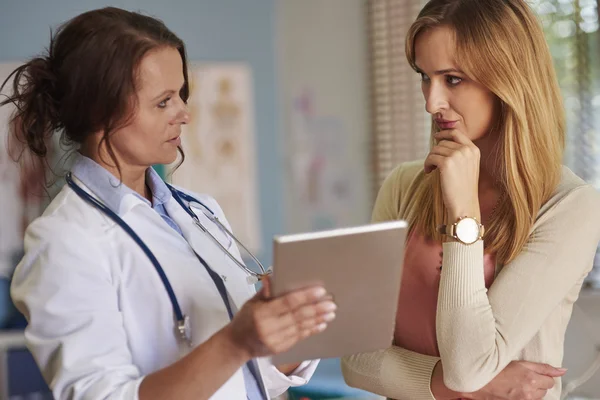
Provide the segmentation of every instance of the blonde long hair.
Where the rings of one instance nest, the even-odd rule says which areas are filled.
[[[550,197],[560,181],[565,138],[565,118],[561,95],[548,46],[538,20],[524,0],[431,0],[424,7],[408,32],[406,42],[406,57],[415,71],[415,40],[422,31],[443,25],[450,27],[455,34],[456,60],[461,60],[460,68],[471,78],[481,83],[500,100],[500,115],[492,134],[498,134],[499,183],[505,195],[486,227],[486,251],[495,252],[498,262],[506,264],[516,257],[526,242],[535,219],[541,207]],[[437,226],[444,223],[445,215],[438,170],[433,172],[417,188],[408,205],[406,216],[412,229],[418,227],[425,234],[438,240],[442,239],[436,231]],[[432,131],[437,130],[432,123]]]

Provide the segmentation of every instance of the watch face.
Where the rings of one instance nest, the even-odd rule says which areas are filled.
[[[478,223],[475,219],[471,218],[464,218],[457,223],[455,233],[457,238],[462,242],[466,244],[471,244],[475,242],[479,239],[480,228]]]

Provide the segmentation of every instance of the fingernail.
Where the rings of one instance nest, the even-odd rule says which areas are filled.
[[[569,369],[563,368],[557,368],[558,371],[563,372],[565,372]]]
[[[327,327],[327,323],[323,323],[319,324],[316,328],[317,331],[320,332],[324,331]]]
[[[327,293],[325,289],[322,287],[317,287],[313,292],[314,296],[318,297],[318,298],[322,297]]]
[[[337,308],[336,304],[330,301],[324,303],[323,308],[324,311],[335,311]]]
[[[330,293],[329,293],[325,296],[323,296],[323,300],[328,300],[333,301],[334,298],[332,294]]]
[[[333,321],[334,320],[336,316],[335,313],[332,312],[327,314],[323,317],[324,321],[329,322]]]

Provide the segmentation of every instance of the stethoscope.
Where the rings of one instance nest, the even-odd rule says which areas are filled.
[[[265,269],[263,265],[252,252],[245,247],[236,237],[218,218],[211,209],[200,201],[189,195],[178,190],[167,184],[174,198],[180,205],[192,218],[196,226],[206,233],[231,260],[248,274],[248,283],[253,285],[272,272]],[[189,317],[183,314],[175,293],[161,265],[152,252],[132,228],[115,213],[97,199],[88,193],[74,182],[70,171],[66,175],[66,181],[70,188],[81,198],[104,213],[125,231],[136,243],[142,249],[153,265],[161,280],[171,301],[177,322],[177,329],[182,339],[191,347],[191,341]],[[238,260],[201,222],[192,209],[192,203],[198,204],[205,216],[239,245],[247,252],[260,268],[260,273],[251,270]],[[215,284],[219,284],[213,276],[214,272],[200,255],[196,254],[215,282]],[[228,310],[231,319],[232,313],[228,306]],[[185,205],[184,200],[188,202],[188,206]]]
[[[255,284],[270,273],[250,250],[222,223],[211,209],[202,202],[187,194],[174,188],[171,185],[167,184],[174,198],[180,205],[192,218],[196,226],[209,236],[212,240],[234,263],[248,274],[248,284]],[[195,202],[202,211],[203,214],[223,232],[238,245],[246,251],[246,252],[260,268],[261,274],[253,271],[247,267],[234,256],[200,221],[197,215],[192,209]],[[188,202],[187,208],[184,201]]]

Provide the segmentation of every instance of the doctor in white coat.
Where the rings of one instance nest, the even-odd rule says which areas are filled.
[[[27,317],[26,341],[56,399],[185,399],[265,400],[284,392],[290,386],[304,385],[316,369],[316,361],[306,361],[296,365],[272,366],[268,356],[284,351],[306,337],[321,332],[335,316],[335,307],[322,287],[310,287],[274,299],[268,292],[268,278],[258,295],[249,281],[254,275],[245,269],[234,237],[219,205],[209,196],[189,193],[166,185],[150,166],[175,161],[179,152],[181,126],[190,120],[186,106],[188,86],[184,43],[156,19],[113,7],[81,14],[63,25],[51,42],[47,56],[35,58],[15,71],[16,87],[10,101],[19,107],[12,121],[15,133],[36,156],[45,157],[45,138],[59,130],[79,147],[65,186],[43,214],[28,227],[25,239],[25,255],[14,275],[11,292],[15,305]]]

